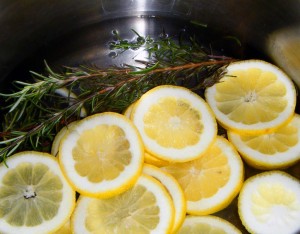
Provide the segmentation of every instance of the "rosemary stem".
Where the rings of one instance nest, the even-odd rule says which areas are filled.
[[[225,60],[216,60],[204,62],[198,63],[191,63],[183,65],[172,67],[161,68],[155,69],[149,72],[151,74],[167,71],[183,70],[184,69],[194,68],[204,66],[214,65],[221,64],[228,64],[228,63],[236,61],[235,59],[229,59]]]

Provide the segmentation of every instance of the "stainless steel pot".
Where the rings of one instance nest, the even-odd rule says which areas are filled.
[[[119,20],[124,17],[135,16],[176,18],[196,21],[212,29],[220,31],[224,35],[230,35],[238,38],[245,45],[249,45],[248,50],[255,49],[269,57],[285,69],[300,86],[299,69],[299,47],[300,1],[292,0],[281,1],[277,0],[230,0],[226,1],[218,0],[93,0],[86,1],[78,0],[51,0],[42,0],[38,1],[32,0],[21,1],[15,0],[1,0],[0,5],[0,23],[1,27],[0,42],[0,81],[5,79],[21,63],[28,65],[26,61],[30,58],[39,56],[52,61],[58,61],[63,64],[78,63],[85,61],[91,61],[103,64],[107,63],[106,53],[100,45],[110,38],[110,30],[117,28],[125,32],[141,23],[142,19],[137,17],[130,20]],[[176,21],[145,20],[143,30],[148,33],[154,33],[163,26],[173,31],[177,29]],[[287,50],[281,47],[292,39],[295,46]]]
[[[7,83],[14,79],[20,79],[29,74],[28,71],[43,68],[43,59],[54,65],[71,65],[75,66],[82,63],[94,63],[100,66],[104,66],[121,63],[125,60],[131,60],[132,57],[111,58],[107,43],[112,37],[111,31],[115,29],[127,38],[134,37],[130,30],[132,28],[145,35],[158,35],[164,27],[167,33],[175,34],[183,30],[191,30],[197,33],[205,41],[216,40],[220,37],[238,38],[242,44],[238,55],[244,58],[253,58],[258,57],[267,59],[282,67],[300,87],[300,1],[294,0],[226,0],[91,0],[87,1],[79,0],[25,0],[1,0],[0,5],[0,75],[1,89]],[[232,205],[217,214],[235,224],[246,233],[238,218],[235,201]],[[299,163],[290,169],[291,173],[300,179]],[[232,53],[230,44],[228,48],[223,43],[219,49],[226,53]],[[253,170],[248,170],[246,176],[257,172]],[[191,25],[191,20],[198,23]]]

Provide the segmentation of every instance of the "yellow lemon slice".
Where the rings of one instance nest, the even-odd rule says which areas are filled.
[[[78,122],[65,136],[60,144],[59,153],[59,161],[64,174],[77,191],[86,195],[104,197],[110,197],[125,191],[135,183],[142,171],[144,150],[142,141],[137,130],[130,120],[123,115],[110,112],[103,113],[90,116]]]
[[[238,200],[238,210],[240,218],[243,224],[250,233],[270,233],[275,234],[290,233],[292,234],[299,233],[300,229],[300,182],[295,178],[286,173],[279,171],[274,171],[270,172],[266,172],[258,174],[246,180],[240,192]]]
[[[183,224],[179,231],[176,233],[181,234],[233,234],[241,234],[243,233],[234,226],[234,225],[227,221],[223,219],[216,216],[211,215],[205,216],[199,216],[188,215],[185,219]]]
[[[211,87],[207,88],[205,94],[207,101],[215,114],[218,121],[227,129],[242,133],[253,134],[268,133],[285,124],[291,119],[295,112],[296,100],[296,92],[295,87],[289,77],[278,68],[271,64],[260,60],[244,60],[246,61],[237,62],[230,64],[227,68],[227,74],[216,84]]]
[[[241,154],[243,158],[249,165],[259,169],[273,169],[284,168],[289,166],[295,163],[300,160],[300,116],[296,114],[290,123],[279,128],[274,132],[269,134],[251,135],[241,135],[236,133],[232,131],[228,131],[228,138],[236,148]]]
[[[144,174],[149,175],[153,177],[162,183],[167,190],[172,199],[174,206],[174,222],[172,230],[172,233],[175,233],[182,224],[186,215],[186,202],[184,194],[181,187],[175,178],[168,173],[152,165],[146,164],[144,164],[143,171]]]
[[[55,90],[55,93],[63,97],[67,98],[68,101],[70,106],[74,104],[78,98],[76,94],[70,91],[69,89],[65,88],[60,88]],[[87,116],[87,112],[84,106],[82,104],[80,111],[80,117],[84,118],[85,117]]]
[[[154,88],[144,94],[137,102],[134,106],[131,116],[132,120],[137,127],[141,135],[147,152],[154,156],[167,161],[176,161],[178,162],[189,161],[199,157],[205,152],[212,143],[216,136],[217,132],[217,124],[212,112],[207,104],[201,97],[187,89],[182,87],[167,85],[163,85]]]
[[[168,172],[176,178],[183,189],[187,202],[187,213],[199,215],[207,215],[219,211],[228,206],[238,193],[242,185],[244,170],[242,161],[239,155],[232,145],[232,144],[222,137],[218,137],[214,143],[204,155],[198,159],[188,162],[171,164],[161,168]]]
[[[130,104],[125,110],[123,114],[128,118],[130,119],[131,118],[131,114],[134,106],[136,102],[134,102]]]
[[[144,158],[144,162],[148,164],[149,164],[159,167],[165,166],[169,164],[170,164],[170,162],[160,159],[146,152],[145,153]]]
[[[91,233],[130,233],[134,234],[145,233],[170,233],[173,226],[174,210],[172,201],[168,193],[161,183],[155,179],[147,175],[141,175],[135,185],[125,192],[119,195],[106,199],[93,198],[84,196],[80,196],[71,220],[71,226],[74,234]]]
[[[71,122],[71,123],[64,127],[56,134],[52,143],[51,152],[52,155],[57,156],[58,154],[59,148],[59,144],[60,146],[61,141],[66,134],[68,132],[73,128],[78,121],[73,121],[75,122]]]
[[[72,234],[70,219],[60,228],[60,229],[53,233],[54,234]]]
[[[27,151],[16,154],[6,159],[7,167],[4,163],[0,164],[0,233],[12,234],[21,233],[49,233],[58,230],[70,217],[75,205],[75,192],[64,177],[60,169],[57,159],[50,154]]]
[[[293,27],[283,27],[279,30],[275,30],[268,35],[268,39],[265,44],[266,45],[267,53],[279,66],[284,68],[284,69],[291,77],[300,88],[300,76],[299,78],[300,70],[300,42],[299,38],[300,32],[299,26],[295,24]]]

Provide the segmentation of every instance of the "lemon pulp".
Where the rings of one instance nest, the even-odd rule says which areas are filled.
[[[295,127],[297,126],[289,125],[283,128],[279,128],[274,134],[268,134],[253,136],[240,135],[242,141],[250,148],[254,150],[256,150],[262,153],[270,156],[275,155],[275,154],[280,152],[284,152],[295,146],[298,142],[299,141],[298,136],[298,129]]]
[[[219,217],[210,215],[203,216],[199,216],[187,215],[182,226],[179,231],[178,234],[197,234],[201,233],[206,234],[241,234],[241,233],[234,225],[227,221]]]
[[[119,127],[115,125],[107,125],[106,124],[97,126],[92,129],[86,130],[81,134],[73,151],[73,158],[75,162],[75,168],[78,174],[83,177],[87,177],[90,182],[100,182],[104,180],[112,180],[118,177],[125,167],[130,164],[131,159],[130,144],[125,135],[125,132]]]
[[[239,191],[243,182],[243,166],[241,158],[230,142],[219,135],[211,147],[199,158],[188,162],[180,163],[173,163],[161,168],[175,177],[183,189],[187,202],[187,213],[197,215],[208,215],[227,207]]]
[[[89,196],[107,198],[122,193],[133,185],[138,178],[142,170],[144,152],[144,148],[140,137],[137,130],[127,117],[118,113],[110,112],[105,112],[92,115],[80,121],[63,137],[59,150],[59,161],[62,171],[68,179],[77,192]]]
[[[62,199],[62,193],[63,185],[61,182],[59,177],[49,170],[47,166],[40,163],[34,164],[24,162],[8,172],[7,172],[2,181],[2,185],[0,188],[0,218],[5,219],[8,224],[15,226],[36,226],[43,223],[44,221],[49,220],[56,216]]]
[[[277,118],[282,111],[286,108],[287,101],[284,97],[287,91],[285,85],[278,79],[274,73],[268,71],[264,71],[258,68],[248,68],[250,69],[232,71],[229,75],[233,77],[226,78],[226,82],[221,82],[216,85],[217,92],[215,97],[217,104],[219,110],[233,121],[245,124],[252,124],[271,121]]]
[[[172,97],[167,97],[159,99],[158,103],[153,104],[149,109],[148,113],[145,114],[144,119],[144,124],[145,132],[149,138],[153,139],[160,145],[164,147],[178,148],[179,149],[195,144],[199,141],[201,134],[203,130],[203,126],[201,123],[201,117],[200,113],[191,107],[188,101],[181,98],[180,99]]]
[[[157,180],[150,176],[142,174],[134,186],[119,195],[104,199],[94,198],[82,195],[78,199],[75,210],[71,219],[71,225],[73,233],[91,233],[95,234],[110,233],[129,233],[133,234],[164,233],[170,233],[173,226],[174,216],[174,207],[170,196],[164,186]]]
[[[230,175],[230,170],[226,156],[225,157],[220,148],[216,147],[211,147],[205,155],[198,159],[188,162],[177,164],[172,165],[164,167],[164,169],[172,174],[178,181],[182,187],[184,191],[187,200],[192,201],[197,201],[206,198],[210,197],[217,193],[219,189],[225,185],[229,179]]]
[[[299,219],[300,220],[300,185],[298,180],[285,172],[272,170],[274,171],[264,172],[260,173],[251,177],[246,180],[240,192],[238,200],[238,210],[239,216],[243,224],[250,233],[272,233],[276,234],[287,233],[299,233],[300,229]]]
[[[240,152],[246,163],[253,167],[260,169],[274,169],[285,168],[294,164],[300,159],[300,153],[299,149],[300,141],[299,142],[300,136],[300,116],[297,114],[295,114],[292,120],[287,124],[279,128],[271,133],[265,134],[247,135],[243,135],[230,131],[227,132],[228,138],[233,144],[239,152]]]
[[[120,233],[126,229],[133,231],[133,227],[135,233],[146,233],[156,227],[159,222],[159,214],[160,210],[156,203],[156,197],[144,187],[138,184],[135,188],[118,196],[104,201],[95,199],[91,201],[88,207],[88,214],[86,220],[86,228],[92,233],[105,233],[109,230],[115,233]],[[137,222],[140,225],[136,225]]]
[[[140,133],[143,140],[146,152],[160,159],[171,162],[186,162],[200,157],[208,148],[216,137],[217,133],[217,124],[214,116],[208,105],[200,96],[186,88],[172,85],[161,85],[150,90],[141,96],[134,106],[132,111],[131,118]]]
[[[192,226],[186,226],[182,228],[178,234],[197,234],[201,233],[218,234],[227,234],[227,232],[221,228],[211,226],[211,225],[204,223],[197,223],[199,224],[195,224]]]
[[[271,133],[288,123],[292,118],[295,112],[296,100],[296,89],[290,78],[282,71],[277,67],[264,61],[258,60],[247,60],[231,63],[227,68],[227,72],[218,83],[206,89],[205,94],[208,103],[215,114],[217,119],[222,126],[228,130],[234,131],[241,134],[253,135],[260,134]]]
[[[271,224],[278,222],[284,222],[288,225],[290,217],[293,213],[293,210],[296,209],[297,211],[297,201],[296,196],[294,192],[286,188],[279,183],[269,184],[271,183],[263,183],[258,187],[257,192],[252,195],[252,204],[253,202],[252,211],[253,213],[259,221],[263,222],[267,222]],[[300,208],[298,203],[298,210]]]

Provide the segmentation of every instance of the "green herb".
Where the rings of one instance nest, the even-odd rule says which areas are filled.
[[[0,162],[4,160],[15,152],[23,150],[30,150],[49,151],[55,134],[64,126],[87,115],[107,111],[121,112],[144,93],[155,86],[166,84],[181,85],[192,89],[196,91],[200,91],[216,83],[224,74],[226,67],[233,59],[221,56],[209,56],[192,38],[187,42],[178,41],[163,34],[156,40],[148,36],[144,37],[133,30],[136,36],[134,41],[123,40],[115,30],[114,34],[118,38],[110,43],[110,48],[115,51],[117,55],[130,50],[143,49],[148,52],[148,59],[144,61],[136,60],[141,66],[124,65],[119,67],[115,66],[103,69],[91,66],[84,66],[73,68],[65,67],[65,72],[61,73],[54,72],[45,62],[45,74],[31,73],[35,81],[27,82],[15,81],[18,91],[8,94],[0,94],[8,103],[0,135]],[[67,90],[65,95],[59,94],[62,89]]]
[[[191,23],[198,26],[203,27],[205,27],[205,29],[208,25],[204,23],[194,20],[191,20],[190,23]]]

